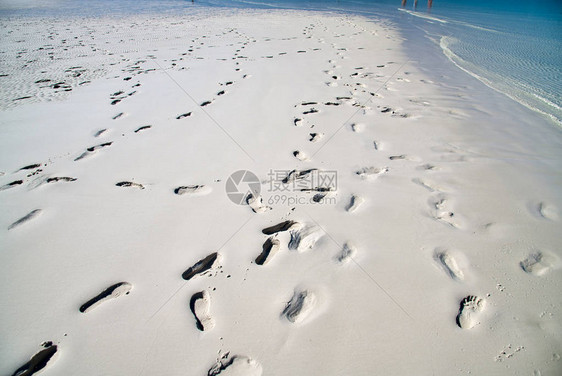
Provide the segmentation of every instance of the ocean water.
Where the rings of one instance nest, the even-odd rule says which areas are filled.
[[[400,27],[405,35],[419,34],[440,48],[444,56],[461,70],[523,105],[547,117],[558,126],[562,126],[562,0],[515,1],[511,0],[434,0],[430,8],[428,1],[420,0],[415,4],[414,0],[407,0],[404,7],[401,0],[282,0],[207,0],[200,3],[215,6],[224,6],[270,8],[291,8],[351,12],[369,17],[390,19]],[[417,43],[425,43],[415,38],[408,38]]]
[[[0,0],[0,17],[12,17],[21,15],[58,16],[65,14],[87,16],[112,15],[125,17],[129,14],[157,12],[176,14],[188,13],[199,7],[221,7],[279,9],[301,9],[355,13],[377,19],[384,18],[396,24],[408,38],[410,44],[415,46],[427,43],[438,46],[444,57],[461,70],[523,105],[542,114],[556,124],[562,127],[562,0],[515,1],[511,0],[434,0],[430,9],[427,1],[419,0],[416,8],[414,0],[408,0],[403,7],[400,0],[194,0],[91,0]]]

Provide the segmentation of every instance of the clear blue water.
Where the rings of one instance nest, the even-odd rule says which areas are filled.
[[[548,117],[562,127],[562,0],[535,0],[529,1],[507,0],[434,0],[432,8],[428,9],[427,1],[419,0],[416,9],[413,0],[409,0],[403,9],[399,0],[197,0],[193,3],[189,0],[46,0],[39,3],[33,0],[0,0],[0,17],[24,15],[59,15],[68,14],[93,16],[109,14],[123,16],[134,13],[165,12],[176,14],[189,13],[195,7],[209,6],[214,7],[302,9],[350,12],[374,18],[384,18],[393,21],[408,38],[410,45],[429,43],[439,47],[444,56],[464,71],[520,103]],[[413,57],[423,65],[424,60]]]

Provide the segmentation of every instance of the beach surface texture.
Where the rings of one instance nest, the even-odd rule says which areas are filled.
[[[450,72],[468,77],[458,86],[449,74],[428,75],[406,52],[402,36],[394,23],[333,12],[196,8],[190,15],[138,14],[125,17],[10,17],[0,21],[0,302],[0,375],[321,375],[560,375],[562,325],[561,288],[562,132],[557,126],[453,67]]]

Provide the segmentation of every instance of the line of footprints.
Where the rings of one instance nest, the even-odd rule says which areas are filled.
[[[340,69],[335,60],[329,60],[330,68],[324,71],[329,79],[325,84],[329,87],[345,86],[349,88],[350,96],[338,96],[328,101],[308,101],[299,103],[294,107],[301,112],[293,118],[292,125],[298,127],[309,126],[312,130],[314,114],[346,104],[365,114],[372,113],[372,108],[358,101],[357,97],[382,98],[375,92],[369,91],[368,85],[362,80],[375,80],[386,76],[367,71],[365,67],[357,67],[348,75],[354,82],[345,82],[342,74],[334,71]],[[317,226],[290,220],[262,229],[263,235],[268,236],[254,262],[260,266],[268,265],[281,248],[281,233],[289,232],[287,248],[299,252],[310,250],[324,234]],[[432,193],[428,201],[432,218],[454,228],[463,228],[462,221],[450,210],[450,200],[436,182],[423,179],[416,179],[412,181]],[[280,317],[292,324],[298,324],[310,317],[318,303],[318,298],[312,289],[295,289],[292,296],[280,312]],[[0,191],[12,189],[29,181],[29,187],[34,188],[45,184],[74,182],[78,178],[65,176],[49,176],[43,172],[49,164],[31,164],[18,169],[14,174],[26,174],[0,187]],[[261,375],[262,367],[256,360],[244,355],[233,355],[227,352],[220,355],[216,362],[208,371],[209,376],[238,372],[248,375]],[[192,295],[189,301],[189,308],[194,317],[194,323],[199,331],[211,331],[215,326],[215,320],[212,314],[212,297],[210,291],[204,290]],[[469,329],[478,325],[486,305],[485,298],[474,295],[468,295],[460,301],[460,306],[455,321],[460,328]],[[108,287],[81,305],[78,310],[84,314],[88,314],[101,304],[116,298],[130,294],[133,289],[133,283],[122,281]],[[31,375],[43,369],[58,351],[57,345],[50,341],[42,343],[42,349],[16,371],[14,375]],[[195,263],[181,275],[185,282],[204,275],[214,275],[221,269],[222,255],[216,251]],[[521,269],[529,274],[540,276],[552,269],[557,261],[552,254],[536,251],[520,262]],[[452,280],[461,281],[466,277],[451,251],[439,248],[434,251],[434,260]],[[178,186],[172,190],[174,194],[192,196],[210,194],[211,187],[201,184]],[[373,181],[391,170],[387,167],[367,166],[355,171],[356,176],[367,181]],[[290,171],[280,182],[284,184],[298,183],[321,171],[313,168]],[[548,220],[557,220],[557,208],[541,201],[533,209],[538,217]],[[354,258],[357,248],[350,242],[346,242],[334,258],[337,263],[345,264]],[[110,105],[114,106],[135,94],[141,83],[136,83],[128,90],[120,90],[110,95]],[[74,161],[78,162],[111,147],[114,143],[110,141],[94,145],[77,155]],[[313,201],[320,202],[329,195],[335,194],[331,187],[301,188],[302,192],[314,194]],[[272,209],[263,203],[262,197],[249,194],[246,199],[249,206],[255,213],[262,213]],[[35,209],[9,225],[8,230],[13,231],[41,215],[42,209]],[[345,208],[350,213],[357,211],[366,200],[359,195],[352,194]],[[210,106],[218,97],[223,96],[235,81],[222,82],[215,98],[201,102],[200,107]],[[150,71],[139,66],[145,61],[138,61],[122,71],[129,74],[144,74]],[[392,116],[406,118],[412,116],[388,107],[378,106],[378,112]],[[143,184],[131,181],[119,181],[114,186],[125,188],[146,189]],[[309,142],[316,143],[323,139],[324,133],[315,128],[309,135]],[[310,161],[310,157],[302,150],[293,150],[293,156],[303,162]],[[353,122],[349,127],[352,132],[361,133],[367,125]],[[406,159],[416,161],[415,157],[404,155],[389,156],[390,161]],[[234,59],[246,58],[239,54],[251,40],[246,37],[246,41],[235,53]],[[337,57],[344,60],[346,49],[331,45],[336,51]],[[142,125],[132,132],[136,134],[149,130],[152,125]],[[383,144],[378,140],[373,140],[373,150],[382,150]],[[174,117],[178,120],[190,117],[193,112],[185,112]],[[309,38],[313,29],[313,25],[304,29],[303,34]],[[100,129],[93,134],[96,138],[105,134],[108,129]],[[420,166],[421,170],[432,171],[435,166],[428,164]],[[112,120],[121,118],[126,114],[119,112]],[[376,66],[380,70],[393,62]],[[194,52],[195,40],[188,53]],[[126,76],[123,80],[127,82],[133,78]],[[240,71],[237,61],[235,71]],[[242,79],[251,77],[243,74]],[[264,56],[269,60],[273,56]]]
[[[263,244],[262,251],[255,259],[256,265],[266,266],[280,250],[281,244],[278,233],[289,232],[288,250],[304,252],[313,248],[316,243],[324,234],[318,227],[291,220],[287,220],[263,229],[262,233],[268,237]],[[313,290],[307,289],[295,289],[293,295],[281,311],[280,317],[293,324],[301,323],[308,317],[317,305],[317,298]],[[262,367],[257,361],[247,356],[227,353],[221,355],[209,370],[208,375],[217,375],[228,369],[250,375],[261,375]],[[215,326],[215,321],[211,313],[211,292],[204,290],[191,295],[189,306],[195,320],[196,327],[201,331],[211,331]],[[463,329],[470,329],[479,324],[480,314],[484,310],[486,302],[484,298],[468,294],[460,303],[459,311],[456,317],[456,324]],[[79,311],[86,314],[107,301],[129,294],[134,287],[131,283],[123,281],[108,287],[81,305]],[[191,266],[182,273],[182,278],[187,281],[206,275],[216,274],[221,269],[222,255],[216,251]],[[14,375],[31,375],[45,367],[49,361],[57,352],[57,346],[51,342],[45,342],[42,349],[14,373]],[[549,256],[540,252],[531,254],[519,264],[524,271],[534,275],[542,275],[552,267],[553,260]],[[452,279],[459,281],[464,280],[464,274],[451,253],[443,249],[436,249],[434,256],[435,260]],[[348,241],[334,258],[338,263],[345,264],[353,258],[358,250]]]

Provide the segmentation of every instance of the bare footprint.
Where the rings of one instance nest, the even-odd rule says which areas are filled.
[[[300,161],[308,161],[309,159],[309,158],[304,152],[296,150],[292,153],[294,157],[298,159]]]
[[[153,126],[149,125],[144,125],[146,126],[142,126],[138,128],[133,132],[136,133],[137,133],[144,130],[150,129]]]
[[[207,376],[229,375],[234,376],[261,376],[263,371],[261,365],[255,360],[247,356],[237,355],[232,356],[228,353],[225,353],[209,370]]]
[[[132,187],[141,189],[141,190],[146,188],[142,185],[143,184],[127,181],[122,181],[115,184],[118,187]]]
[[[290,171],[286,177],[282,180],[282,183],[286,184],[292,182],[300,180],[306,179],[312,174],[319,170],[312,168],[314,169],[300,170],[294,170]]]
[[[196,277],[200,275],[204,275],[209,273],[218,266],[222,258],[219,253],[216,252],[209,255],[203,259],[199,261],[189,268],[181,275],[184,280],[189,280]]]
[[[429,198],[429,202],[431,217],[440,222],[457,229],[461,229],[465,227],[465,222],[462,217],[447,209],[450,206],[448,198],[442,193],[439,193]]]
[[[50,341],[42,343],[43,349],[38,352],[26,363],[19,368],[14,372],[13,376],[30,376],[41,371],[48,365],[53,363],[56,359],[55,355],[57,354],[57,345],[52,345],[54,344]]]
[[[336,191],[332,190],[331,188],[327,188],[327,189],[315,194],[312,199],[313,202],[318,203],[329,203],[331,202],[327,200],[332,197],[336,194]]]
[[[541,276],[546,274],[554,268],[556,264],[556,259],[553,255],[539,251],[538,251],[527,256],[527,258],[520,262],[520,265],[523,270],[528,273],[537,276]]]
[[[365,126],[361,123],[354,123],[350,125],[352,132],[360,133],[362,132]]]
[[[8,230],[11,230],[35,218],[41,214],[43,210],[39,209],[35,209],[23,217],[19,219],[13,223],[8,227]]]
[[[132,289],[132,285],[127,282],[120,282],[109,287],[96,296],[85,303],[79,309],[81,313],[86,313],[92,310],[98,306],[102,303],[108,300],[116,298],[123,295],[128,295]]]
[[[310,133],[310,137],[309,141],[312,142],[317,142],[322,138],[324,137],[324,134],[322,133]]]
[[[273,237],[269,237],[264,243],[262,247],[262,251],[260,255],[256,257],[255,261],[257,265],[265,265],[269,263],[274,256],[280,249],[280,242],[277,238]]]
[[[427,163],[429,164],[424,164],[419,166],[416,168],[417,170],[428,171],[435,171],[440,169],[440,168],[432,164]]]
[[[262,230],[262,233],[266,235],[272,235],[276,233],[291,230],[300,226],[300,223],[295,221],[289,220],[282,222],[273,226],[268,227]]]
[[[318,227],[309,225],[301,225],[290,231],[291,238],[287,247],[292,250],[296,250],[299,252],[303,252],[312,249],[316,243],[324,234],[322,230]]]
[[[17,170],[18,171],[23,171],[35,169],[41,167],[41,164],[37,163],[33,164],[27,165]]]
[[[355,173],[363,179],[367,179],[371,180],[375,179],[381,175],[385,174],[389,171],[388,167],[377,168],[373,167],[365,167],[361,169],[355,172]]]
[[[48,183],[63,182],[73,182],[77,180],[77,178],[69,177],[50,177],[46,179],[47,184]]]
[[[201,331],[207,331],[213,329],[215,325],[215,321],[210,314],[210,295],[208,291],[204,290],[193,295],[190,300],[190,308],[194,316],[195,316],[197,328]]]
[[[557,221],[559,218],[558,209],[553,205],[543,202],[539,202],[536,208],[537,213],[540,217],[549,220],[553,221]]]
[[[362,197],[355,194],[351,196],[350,201],[347,207],[346,206],[346,211],[351,213],[357,210],[365,201],[366,200]]]
[[[401,155],[397,155],[389,156],[389,160],[395,161],[396,160],[400,160],[415,161],[419,161],[419,159],[418,157],[404,154],[399,154]]]
[[[86,151],[76,158],[75,157],[74,161],[77,161],[85,158],[92,155],[99,150],[103,148],[111,146],[113,142],[108,142],[104,143],[87,148]]]
[[[344,264],[348,262],[354,257],[357,252],[357,251],[356,247],[352,244],[348,242],[346,243],[345,243],[341,251],[337,254],[336,259],[337,263]]]
[[[212,190],[210,187],[203,185],[189,185],[187,186],[181,186],[174,189],[174,194],[179,195],[197,196],[209,194]]]
[[[94,137],[99,137],[107,131],[107,129],[106,128],[98,130],[94,133]]]
[[[485,306],[485,300],[476,296],[469,295],[462,300],[460,304],[459,312],[456,319],[457,324],[460,328],[464,329],[468,329],[472,328],[480,323],[479,320],[480,313],[484,310]]]
[[[8,183],[0,187],[0,191],[6,190],[12,188],[13,188],[22,184],[23,184],[23,180],[17,180],[10,183]]]
[[[453,279],[461,281],[464,279],[464,273],[459,267],[455,259],[448,251],[441,249],[436,249],[434,256],[434,258],[447,274]]]
[[[181,114],[176,117],[177,121],[178,120],[191,116],[192,112],[186,112],[188,113]]]
[[[289,322],[294,323],[299,323],[306,319],[314,308],[316,304],[316,298],[315,294],[308,290],[295,290],[295,291],[291,299],[287,304],[282,313],[282,316],[286,318]]]
[[[435,182],[431,180],[427,179],[426,179],[415,178],[411,181],[425,188],[431,192],[437,191],[438,192],[444,191],[444,189]]]
[[[247,198],[247,203],[253,211],[255,213],[262,213],[271,210],[272,208],[266,205],[264,205],[263,200],[261,196],[256,196],[252,193],[248,193]]]

